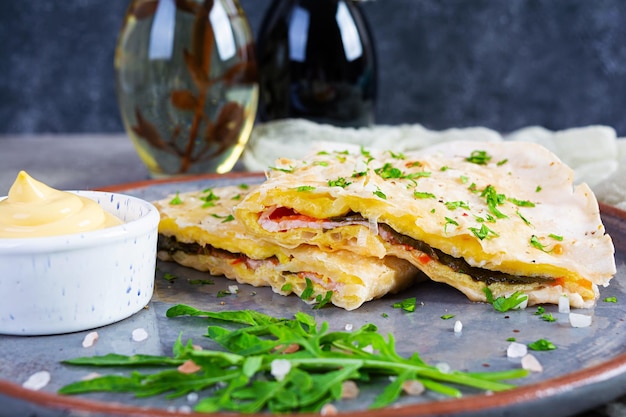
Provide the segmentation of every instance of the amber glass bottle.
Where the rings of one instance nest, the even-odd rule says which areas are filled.
[[[257,55],[259,67],[260,98],[259,105],[259,121],[266,121],[288,118],[303,118],[322,123],[327,123],[339,126],[365,126],[373,124],[377,82],[377,66],[373,38],[359,5],[354,1],[334,0],[274,0],[264,16],[257,42]]]

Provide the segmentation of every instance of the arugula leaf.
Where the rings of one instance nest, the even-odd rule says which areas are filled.
[[[116,375],[101,376],[90,380],[74,382],[61,388],[58,392],[66,395],[93,392],[127,392],[142,397],[165,394],[169,399],[195,392],[202,396],[194,408],[199,412],[227,412],[254,413],[266,410],[273,413],[302,412],[319,412],[324,405],[340,398],[343,383],[349,380],[364,384],[390,376],[394,378],[376,397],[369,407],[374,409],[390,405],[400,397],[404,381],[417,380],[429,390],[445,395],[460,397],[462,386],[494,392],[514,388],[512,384],[503,381],[528,375],[528,371],[520,369],[496,372],[467,373],[459,371],[445,372],[423,362],[417,353],[407,358],[397,354],[393,336],[383,337],[374,324],[366,324],[354,332],[330,331],[328,322],[317,323],[313,316],[298,311],[293,319],[277,318],[253,310],[213,312],[200,310],[186,305],[177,305],[167,310],[166,317],[203,316],[211,320],[206,336],[221,346],[222,350],[197,350],[190,340],[184,345],[180,335],[172,347],[172,356],[133,355],[127,356],[114,354],[74,359],[64,362],[69,365],[115,367]],[[200,370],[190,373],[180,372],[178,366],[191,360]],[[280,377],[272,372],[272,364],[279,360],[288,366]],[[128,375],[119,375],[120,366],[130,370]],[[145,366],[151,367],[148,372],[138,371]],[[289,346],[297,346],[295,350],[285,350]]]

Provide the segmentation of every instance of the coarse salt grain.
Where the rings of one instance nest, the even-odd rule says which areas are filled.
[[[237,285],[229,285],[228,290],[231,294],[235,294],[238,293],[239,290]]]
[[[350,380],[347,380],[342,383],[341,399],[354,399],[358,397],[359,393],[359,389],[357,385],[354,381]]]
[[[83,349],[84,348],[92,347],[98,339],[99,338],[99,334],[98,333],[94,331],[95,332],[91,332],[86,335],[85,336],[82,342]]]
[[[570,313],[570,303],[569,298],[567,294],[563,294],[559,297],[558,304],[558,312],[566,314]]]
[[[321,416],[330,416],[339,414],[337,409],[333,404],[327,403],[321,408],[320,413]]]
[[[457,334],[462,332],[463,326],[462,322],[459,320],[457,320],[454,324],[454,333],[456,333]]]
[[[570,313],[569,316],[569,320],[572,327],[579,328],[589,327],[590,326],[592,322],[592,316],[576,313]]]
[[[138,342],[144,341],[148,338],[148,334],[146,330],[143,328],[137,328],[132,331],[132,337],[133,341]]]
[[[187,395],[187,401],[190,403],[194,403],[198,401],[199,397],[198,393],[194,392],[192,392]]]
[[[522,368],[531,372],[535,372],[538,373],[543,371],[543,368],[541,364],[535,356],[531,354],[527,354],[522,358],[521,362]]]
[[[36,391],[41,389],[45,387],[49,383],[51,379],[51,374],[47,371],[40,371],[31,375],[22,385],[23,388]]]
[[[374,349],[372,345],[368,345],[360,349],[364,352],[369,353],[373,353],[374,351]]]
[[[349,323],[347,324],[346,324],[344,328],[345,328],[346,331],[352,331],[353,329],[353,325]]]
[[[412,396],[416,396],[420,395],[425,392],[425,388],[422,382],[421,382],[417,380],[407,380],[402,384],[402,388],[404,392],[408,395]]]
[[[291,368],[291,362],[287,360],[283,359],[276,359],[271,362],[271,373],[278,381],[282,381],[286,375],[290,372]]]
[[[507,351],[507,357],[512,358],[521,358],[525,356],[527,354],[528,350],[527,346],[524,344],[516,342],[513,342],[508,346]]]
[[[184,363],[177,367],[177,369],[180,373],[185,374],[191,374],[196,372],[202,369],[201,367],[196,364],[193,360],[188,360],[184,362]]]

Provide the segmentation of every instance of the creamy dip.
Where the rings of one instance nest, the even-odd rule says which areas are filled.
[[[96,202],[88,198],[71,193],[54,189],[32,178],[25,172],[21,170],[9,191],[7,198],[0,201],[0,238],[23,238],[53,236],[78,233],[97,230],[121,224],[121,220],[106,211]]]

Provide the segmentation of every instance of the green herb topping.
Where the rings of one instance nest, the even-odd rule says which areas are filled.
[[[209,321],[206,336],[221,347],[216,350],[197,350],[190,339],[185,345],[181,336],[175,341],[172,356],[140,355],[127,356],[116,354],[72,359],[64,362],[69,365],[115,367],[116,373],[73,383],[62,387],[59,392],[66,395],[93,392],[128,392],[143,397],[167,393],[169,398],[182,397],[192,392],[198,393],[201,399],[193,406],[196,412],[215,413],[221,411],[240,413],[256,413],[266,410],[272,413],[306,412],[318,414],[324,405],[341,399],[342,385],[348,380],[366,385],[373,381],[390,381],[369,405],[372,410],[390,405],[400,397],[404,382],[417,380],[432,392],[454,397],[462,396],[461,387],[496,392],[511,389],[514,385],[502,381],[528,376],[528,371],[519,368],[497,372],[466,373],[459,371],[443,371],[424,362],[417,353],[405,359],[397,353],[393,336],[383,337],[374,324],[367,324],[354,331],[329,331],[329,323],[318,324],[313,316],[298,311],[292,319],[279,319],[251,310],[214,312],[201,310],[178,304],[167,311],[167,317],[191,316],[207,317]],[[127,367],[131,372],[129,376],[120,375],[117,371],[120,367]],[[191,365],[192,371],[183,372],[185,365]],[[141,368],[149,365],[151,370],[143,372]]]

